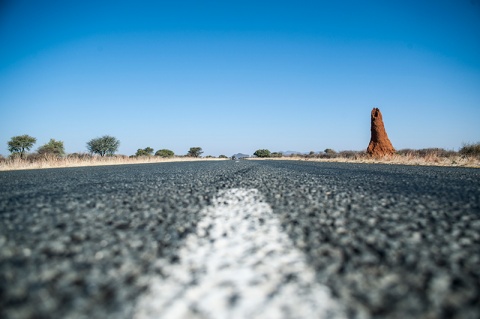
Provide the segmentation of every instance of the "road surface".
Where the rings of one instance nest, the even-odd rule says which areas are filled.
[[[209,162],[172,163],[0,172],[0,318],[370,318],[480,318],[480,173],[479,169],[280,161],[223,161]]]

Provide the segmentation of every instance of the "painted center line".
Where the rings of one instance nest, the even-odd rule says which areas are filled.
[[[171,264],[159,259],[158,264],[165,276],[152,279],[148,293],[140,298],[135,309],[134,318],[138,319],[151,318],[345,318],[340,306],[330,297],[329,289],[316,282],[314,270],[306,263],[304,254],[294,247],[287,235],[283,233],[279,222],[273,213],[271,208],[256,189],[232,189],[219,193],[212,206],[207,207],[201,211],[202,218],[198,225],[196,234],[189,235],[183,247],[179,252],[179,264]]]

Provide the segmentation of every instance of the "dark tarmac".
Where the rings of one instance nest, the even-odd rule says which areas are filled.
[[[348,318],[480,318],[480,169],[362,164],[320,163],[281,161],[223,161],[219,162],[189,162],[0,172],[0,318],[130,318],[139,297],[146,292],[151,276],[162,276],[162,269],[154,266],[156,259],[179,263],[178,252],[187,236],[196,231],[202,209],[209,205],[219,191],[235,188],[257,189],[271,207],[294,246],[305,254],[307,262],[315,271],[317,282],[330,288],[335,299],[346,308]]]

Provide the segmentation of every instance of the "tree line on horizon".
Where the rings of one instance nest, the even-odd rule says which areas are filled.
[[[480,142],[476,143],[464,144],[458,152],[435,148],[423,149],[419,150],[405,149],[396,152],[401,155],[414,154],[421,156],[425,156],[434,153],[439,156],[446,157],[458,154],[465,156],[471,156],[480,157]],[[117,152],[121,142],[116,138],[105,134],[104,136],[92,139],[86,143],[87,149],[90,154],[96,154],[102,157],[107,156],[113,156]],[[7,144],[12,157],[18,157],[24,160],[27,150],[29,152],[38,139],[26,134],[12,137]],[[43,156],[66,156],[63,141],[52,139],[45,144],[39,147],[36,153]],[[338,157],[355,157],[364,152],[347,151],[337,152],[331,148],[327,148],[321,153],[317,153],[313,151],[307,154],[302,154],[302,156],[311,157],[325,157],[329,158]],[[136,153],[129,157],[153,156],[157,156],[165,158],[170,158],[175,156],[174,152],[168,149],[159,149],[154,154],[154,149],[150,147],[142,149],[138,149]],[[261,158],[277,158],[285,156],[280,152],[271,152],[267,149],[258,149],[252,154],[256,157]],[[185,156],[199,158],[203,152],[201,147],[191,147]],[[224,155],[220,155],[219,158],[228,158]]]
[[[116,138],[105,134],[104,136],[92,139],[86,143],[87,150],[91,155],[96,154],[102,157],[107,156],[113,156],[117,152],[121,142]],[[22,159],[26,157],[27,152],[31,150],[33,146],[37,141],[37,138],[24,134],[26,135],[13,136],[7,144],[12,157],[18,157]],[[52,138],[49,142],[39,147],[36,152],[39,155],[62,156],[66,155],[63,141],[56,140]],[[166,149],[160,149],[154,154],[154,149],[150,147],[147,147],[143,149],[138,149],[135,155],[129,157],[152,156],[153,155],[165,158],[170,158],[175,156],[175,154],[172,150]],[[202,147],[191,147],[185,156],[192,157],[200,157],[203,152]],[[226,158],[225,154],[219,156]]]

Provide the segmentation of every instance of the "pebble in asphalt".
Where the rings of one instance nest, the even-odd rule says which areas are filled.
[[[201,210],[212,204],[212,199],[220,191],[235,188],[257,189],[263,195],[296,249],[304,253],[308,264],[314,269],[317,282],[330,288],[335,298],[346,307],[348,318],[480,318],[480,171],[475,169],[354,164],[262,161],[176,163],[0,172],[0,318],[130,318],[139,297],[147,292],[151,278],[162,274],[162,268],[154,265],[158,259],[179,263],[179,253],[188,235],[196,232]]]

